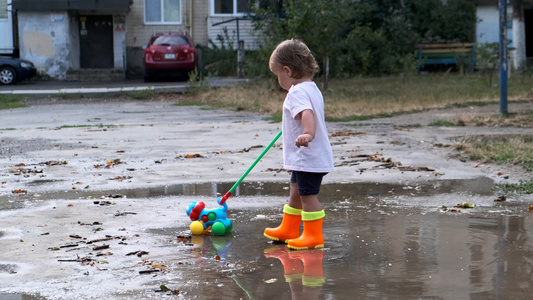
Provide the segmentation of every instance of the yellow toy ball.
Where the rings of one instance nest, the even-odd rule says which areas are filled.
[[[201,235],[204,231],[204,227],[202,222],[200,221],[193,221],[190,225],[190,229],[192,234],[195,235]]]

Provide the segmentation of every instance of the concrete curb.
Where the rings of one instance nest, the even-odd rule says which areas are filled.
[[[81,82],[53,81],[27,81],[9,86],[0,86],[0,95],[31,96],[64,95],[86,95],[91,96],[104,94],[108,95],[140,91],[153,91],[157,93],[186,93],[190,85],[186,82],[156,82],[148,84],[140,80],[126,80],[124,81]],[[230,78],[214,77],[206,79],[210,87],[219,87],[235,85],[251,81],[250,79]]]

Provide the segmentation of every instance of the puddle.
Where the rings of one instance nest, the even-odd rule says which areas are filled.
[[[531,277],[533,270],[533,219],[529,213],[516,210],[508,214],[501,213],[517,203],[491,203],[494,207],[480,209],[476,208],[464,213],[451,213],[386,201],[395,197],[407,197],[422,204],[433,199],[451,199],[458,203],[491,196],[492,181],[484,178],[474,180],[442,181],[413,186],[394,184],[325,184],[321,192],[326,216],[324,220],[325,249],[289,251],[284,244],[274,244],[262,236],[263,228],[277,226],[281,219],[281,207],[267,206],[240,209],[238,205],[231,205],[228,217],[234,222],[234,231],[224,236],[193,236],[185,245],[176,241],[176,236],[189,230],[182,227],[155,229],[148,231],[168,242],[155,247],[171,249],[164,262],[170,272],[158,276],[132,277],[145,290],[136,292],[116,291],[121,295],[108,295],[114,299],[141,299],[168,296],[153,289],[163,284],[171,290],[177,290],[186,299],[439,299],[528,299],[533,292]],[[188,195],[193,201],[198,196],[211,196],[227,191],[232,184],[176,185],[158,188],[117,191],[112,193],[123,193],[130,198],[153,198],[172,195]],[[246,183],[239,186],[234,204],[242,203],[244,196],[264,196],[265,202],[288,194],[287,185],[276,183]],[[38,299],[15,293],[14,299]],[[83,197],[83,193],[67,193],[72,197]],[[7,270],[9,266],[0,266],[0,270]]]
[[[420,196],[444,193],[453,193],[457,192],[481,195],[492,195],[493,180],[484,177],[474,179],[460,180],[444,180],[412,185],[381,183],[370,183],[366,182],[345,184],[325,184],[321,186],[320,197],[326,200],[331,199],[330,195],[334,195],[334,199],[345,199],[374,197],[388,195],[393,191],[395,196]],[[111,196],[119,198],[123,196],[130,198],[148,198],[164,196],[212,196],[223,195],[232,187],[234,183],[200,183],[198,184],[178,184],[166,186],[132,189],[117,189],[110,191],[93,191],[89,190],[63,191],[48,193],[24,194],[12,195],[14,194],[0,195],[0,210],[22,208],[27,205],[26,201],[57,199],[86,199],[91,196],[98,198],[102,196]],[[243,196],[288,196],[288,183],[266,182],[257,182],[255,183],[243,183],[238,186],[232,197]],[[50,183],[49,179],[32,182],[33,186],[45,185]]]
[[[17,294],[13,293],[7,294],[1,294],[0,292],[0,300],[44,300],[44,298],[40,298],[35,296],[24,294]]]
[[[201,299],[439,299],[511,299],[528,298],[533,291],[531,272],[533,268],[533,233],[527,228],[532,228],[533,220],[528,216],[483,216],[434,213],[428,214],[401,213],[386,215],[364,209],[356,209],[362,204],[356,202],[349,205],[351,212],[348,216],[344,211],[329,212],[324,222],[325,249],[308,251],[290,251],[283,245],[269,243],[259,233],[265,227],[278,225],[278,221],[254,219],[255,213],[265,213],[262,209],[253,213],[245,211],[238,212],[235,225],[238,230],[231,236],[206,236],[194,237],[193,242],[202,249],[196,252],[197,258],[192,260],[195,267],[188,273],[188,279],[197,283],[197,289],[185,289],[189,295]]]
[[[271,243],[261,235],[264,228],[279,225],[280,217],[272,209],[232,210],[235,231],[225,236],[193,236],[190,242],[199,248],[192,250],[185,271],[188,284],[184,286],[179,285],[180,279],[176,278],[174,285],[190,298],[205,299],[528,299],[533,292],[531,273],[533,269],[533,219],[528,213],[510,216],[495,214],[426,212],[421,214],[415,210],[398,211],[397,207],[369,208],[364,199],[342,202],[342,209],[335,209],[336,203],[324,204],[327,213],[324,222],[325,248],[320,250],[290,251],[283,245]],[[158,233],[173,236],[179,229],[165,229]]]

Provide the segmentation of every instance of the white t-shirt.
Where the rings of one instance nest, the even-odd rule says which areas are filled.
[[[309,172],[316,173],[325,173],[333,171],[334,166],[332,150],[328,135],[324,114],[324,102],[322,94],[314,82],[310,81],[300,83],[291,87],[288,92],[283,105],[283,121],[282,125],[283,135],[283,146],[284,168],[288,170]],[[297,137],[303,133],[303,128],[298,114],[307,109],[312,110],[314,115],[316,127],[315,139],[309,143],[308,147],[303,147],[298,148],[295,144]]]

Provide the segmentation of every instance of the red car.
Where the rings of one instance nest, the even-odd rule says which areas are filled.
[[[172,76],[178,75],[188,77],[189,72],[193,71],[197,66],[197,57],[195,48],[189,35],[183,32],[175,33],[157,33],[152,36],[145,50],[144,57],[144,82],[152,81],[154,78],[165,75]]]

